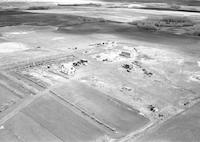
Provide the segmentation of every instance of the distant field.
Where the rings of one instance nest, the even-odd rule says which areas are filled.
[[[0,8],[5,9],[20,8],[18,9],[24,8],[28,8],[34,6],[51,6],[56,4],[44,2],[7,2],[3,1],[5,2],[0,1]]]
[[[94,22],[103,21],[103,19],[91,18],[84,17],[78,16],[67,15],[55,14],[40,14],[16,11],[5,11],[0,13],[0,27],[9,26],[13,26],[25,24],[24,25],[44,26],[67,26],[79,24],[86,22]]]
[[[119,2],[123,3],[128,2],[134,2],[149,3],[162,3],[177,4],[189,5],[193,6],[191,5],[195,6],[200,5],[200,1],[196,0],[102,0],[100,1],[113,2]]]
[[[138,27],[138,28],[144,31],[155,32],[160,32],[158,31],[165,32],[180,35],[181,35],[200,36],[200,25],[199,21],[196,21],[196,19],[192,18],[173,16],[166,16],[168,17],[150,18],[134,22],[131,23],[135,25]]]

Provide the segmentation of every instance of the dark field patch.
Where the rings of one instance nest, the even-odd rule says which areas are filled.
[[[44,26],[67,26],[79,24],[89,22],[96,22],[105,21],[102,19],[90,18],[78,16],[74,16],[59,14],[40,14],[16,11],[2,11],[0,15],[0,27],[9,26],[13,26],[25,24],[24,25]]]
[[[122,24],[111,22],[96,22],[94,23],[83,23],[79,25],[75,25],[66,27],[60,27],[58,30],[58,32],[65,33],[80,34],[84,34],[101,33],[127,33],[131,31],[133,31],[132,32],[137,30],[134,26],[126,24]]]
[[[21,11],[7,10],[0,10],[0,16],[4,16],[13,15],[26,14],[32,14],[30,13]]]

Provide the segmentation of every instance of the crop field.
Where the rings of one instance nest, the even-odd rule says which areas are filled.
[[[144,117],[139,115],[137,111],[123,104],[124,103],[117,102],[111,98],[102,93],[83,84],[81,84],[77,82],[70,82],[64,86],[60,88],[56,88],[56,90],[53,90],[54,93],[62,97],[71,103],[85,111],[87,113],[101,122],[107,127],[116,133],[120,133],[117,135],[123,135],[132,131],[134,131],[145,125],[148,121],[149,120]],[[79,90],[85,90],[84,92]]]
[[[11,91],[6,88],[5,87],[5,86],[0,85],[1,94],[0,105],[0,112],[4,112],[5,111],[14,104],[20,99],[18,95]]]
[[[105,132],[91,124],[76,114],[71,110],[67,108],[66,108],[61,104],[50,97],[46,96],[41,98],[40,98],[28,107],[23,110],[24,113],[32,118],[42,126],[46,128],[49,131],[62,140],[69,141],[86,141],[97,140],[105,135]]]
[[[46,129],[39,124],[37,123],[30,117],[21,112],[7,122],[6,123],[4,126],[7,130],[11,132],[10,136],[11,135],[16,135],[20,137],[19,139],[20,139],[19,141],[23,140],[24,141],[28,141],[32,142],[39,141],[53,141],[62,142],[58,138],[53,135]],[[8,137],[10,135],[5,135],[4,138]],[[7,131],[3,132],[6,133],[6,132]]]

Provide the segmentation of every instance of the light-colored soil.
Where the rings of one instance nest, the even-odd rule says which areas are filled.
[[[7,53],[21,51],[26,50],[29,48],[27,47],[23,44],[22,43],[8,42],[3,42],[5,43],[0,43],[0,53]]]

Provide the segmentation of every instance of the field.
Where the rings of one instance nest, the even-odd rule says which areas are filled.
[[[196,11],[186,11],[167,9],[165,6],[174,6],[180,4],[185,8],[196,8],[188,1],[168,2],[163,8],[161,3],[150,3],[145,0],[139,3],[131,3],[134,1],[119,1],[115,3],[111,0],[98,3],[81,4],[64,4],[58,5],[46,3],[35,3],[31,4],[23,3],[13,3],[13,5],[2,3],[0,14],[0,140],[18,142],[48,142],[118,142],[139,141],[143,142],[158,141],[190,141],[195,142],[199,141],[198,112],[200,98],[199,94],[200,72],[200,43],[199,36],[200,14]]]
[[[10,135],[16,138],[17,135],[19,140],[20,142],[21,140],[33,142],[38,141],[54,141],[61,142],[58,138],[53,135],[46,129],[34,121],[33,119],[21,112],[7,122],[5,123],[4,128],[11,132],[11,134]],[[0,138],[5,138],[3,139],[10,141],[6,137],[10,136],[5,135]],[[6,131],[4,131],[0,133],[6,133]]]
[[[105,132],[104,132],[88,122],[76,114],[71,110],[67,108],[66,108],[61,104],[50,97],[47,96],[40,98],[28,107],[23,110],[24,113],[32,118],[42,126],[52,133],[60,139],[66,141],[75,141],[73,142],[82,141],[92,141],[97,140],[105,135]]]
[[[60,88],[56,88],[56,90],[53,90],[54,93],[62,97],[73,104],[89,113],[90,116],[95,118],[101,122],[106,126],[107,126],[113,131],[116,133],[120,133],[117,135],[122,135],[122,136],[126,134],[136,130],[145,125],[148,121],[148,119],[146,119],[138,114],[137,111],[126,106],[123,106],[123,103],[117,102],[113,100],[109,97],[102,93],[83,84],[81,84],[77,82],[70,82],[64,86]],[[80,90],[84,90],[84,92],[82,91]]]
[[[197,104],[189,110],[187,111],[182,114],[175,117],[169,121],[163,124],[157,129],[156,129],[149,134],[145,136],[146,137],[136,141],[141,142],[162,141],[172,141],[176,142],[180,141],[182,142],[195,141],[200,139],[199,134],[200,129],[199,126],[199,104]]]
[[[8,89],[1,85],[0,88],[1,92],[0,107],[0,112],[2,113],[8,109],[10,107],[16,103],[17,103],[18,100],[20,100],[20,97],[16,94]]]

